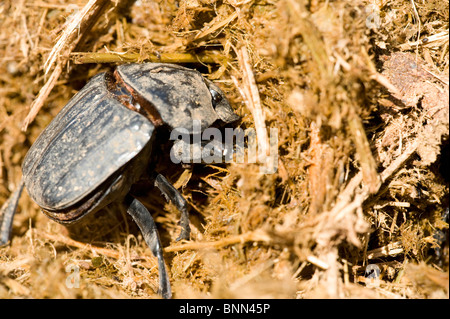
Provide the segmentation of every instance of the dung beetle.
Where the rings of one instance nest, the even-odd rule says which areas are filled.
[[[39,136],[26,155],[22,167],[23,178],[18,188],[2,209],[0,219],[0,245],[8,243],[10,237],[13,218],[23,186],[27,188],[29,195],[49,218],[62,224],[72,224],[114,202],[122,202],[140,229],[146,243],[158,260],[160,287],[160,294],[165,298],[171,298],[171,289],[163,257],[162,247],[154,220],[145,206],[130,194],[130,189],[146,172],[150,171],[150,178],[163,195],[177,207],[181,214],[180,220],[181,232],[177,240],[189,238],[190,232],[187,203],[179,191],[170,184],[165,177],[154,170],[155,145],[161,141],[156,140],[158,130],[172,130],[182,128],[195,135],[214,125],[222,125],[236,121],[240,118],[234,113],[222,91],[197,71],[173,64],[153,63],[139,64],[126,64],[117,66],[113,72],[104,72],[93,77],[66,105]],[[194,121],[200,121],[201,126],[192,125]]]

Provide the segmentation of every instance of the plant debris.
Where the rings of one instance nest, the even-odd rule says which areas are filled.
[[[74,1],[69,6],[58,0],[32,1],[1,1],[0,7],[0,206],[4,204],[20,183],[22,159],[37,137],[59,111],[92,76],[124,62],[175,62],[197,69],[220,86],[241,118],[240,128],[254,128],[259,147],[266,154],[271,151],[270,132],[277,131],[275,172],[262,170],[262,161],[196,166],[191,168],[162,166],[168,179],[181,190],[190,205],[191,241],[177,242],[179,213],[173,205],[141,186],[142,201],[151,210],[159,229],[175,298],[448,298],[449,248],[448,222],[449,202],[449,11],[449,1],[386,0],[328,1],[285,0],[273,1],[196,0],[190,1]],[[13,238],[8,246],[0,248],[0,298],[157,298],[158,278],[157,264],[133,221],[114,205],[75,227],[65,228],[45,217],[24,191],[13,224]]]

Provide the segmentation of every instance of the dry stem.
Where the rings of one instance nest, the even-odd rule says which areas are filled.
[[[107,53],[72,53],[71,57],[77,64],[96,63],[106,63],[141,62],[143,61],[165,63],[205,63],[209,64],[214,63],[220,63],[225,57],[219,55],[205,54],[199,54],[197,55],[189,53],[171,53],[151,54],[143,57],[138,53],[114,53],[111,52]]]
[[[269,154],[269,141],[265,121],[265,116],[262,107],[258,89],[250,62],[248,52],[246,47],[241,47],[238,51],[238,60],[242,73],[243,89],[234,77],[233,78],[234,83],[243,97],[245,102],[253,117],[256,131],[256,135],[258,143],[258,153],[261,157],[260,160],[265,162],[264,158]]]
[[[172,252],[188,250],[195,250],[215,248],[219,248],[240,243],[241,244],[248,242],[265,242],[267,243],[271,241],[271,237],[263,230],[254,230],[256,231],[249,232],[239,235],[228,237],[221,240],[208,242],[202,242],[190,243],[179,245],[175,245],[167,247],[163,250],[166,252]]]

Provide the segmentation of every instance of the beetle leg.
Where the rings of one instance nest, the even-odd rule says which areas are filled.
[[[19,184],[17,188],[8,200],[5,202],[0,211],[0,247],[6,245],[9,241],[11,235],[13,219],[16,212],[17,207],[19,199],[23,189],[24,185],[23,178]]]
[[[171,290],[170,283],[164,261],[163,256],[162,244],[161,244],[156,225],[150,213],[144,205],[140,201],[128,195],[126,198],[127,209],[127,213],[130,214],[140,229],[146,243],[151,250],[153,255],[158,258],[158,264],[160,285],[159,292],[163,298],[171,298]]]
[[[178,190],[161,174],[157,174],[155,178],[155,186],[159,188],[161,192],[165,195],[166,199],[169,200],[177,207],[181,214],[180,221],[179,223],[182,229],[177,241],[182,239],[189,240],[190,236],[189,216],[187,208],[187,202]]]

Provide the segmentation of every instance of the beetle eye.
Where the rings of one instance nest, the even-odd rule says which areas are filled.
[[[222,97],[220,93],[212,89],[210,89],[210,92],[212,97],[213,107],[215,108],[218,103],[222,100]]]

